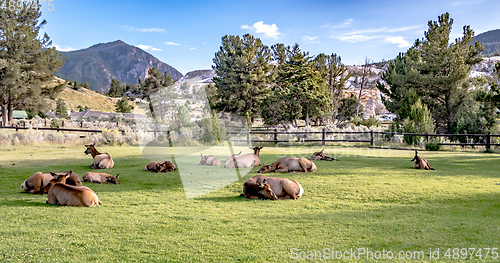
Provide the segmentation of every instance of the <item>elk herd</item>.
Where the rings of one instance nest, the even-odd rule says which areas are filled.
[[[48,173],[36,172],[21,184],[21,188],[26,192],[34,194],[47,194],[47,204],[73,206],[85,206],[89,207],[96,206],[101,204],[96,193],[87,186],[83,186],[81,182],[97,183],[118,184],[119,173],[115,176],[110,174],[104,173],[87,172],[80,178],[74,171],[66,171],[57,173]],[[256,175],[244,182],[241,196],[251,199],[269,199],[273,200],[286,199],[296,199],[302,196],[304,189],[297,181],[283,178]],[[318,169],[312,160],[323,161],[339,161],[325,154],[323,149],[319,152],[314,152],[309,160],[305,158],[283,157],[268,165],[262,164],[258,174],[273,172],[278,173],[303,173],[314,172]],[[243,154],[239,153],[230,155],[224,164],[224,168],[246,168],[260,166],[259,154],[263,147],[252,147],[253,153]],[[106,169],[113,168],[114,162],[109,153],[101,153],[97,151],[94,144],[86,146],[85,154],[92,154],[93,160],[90,169]],[[176,167],[173,161],[152,161],[145,165],[144,170],[157,173],[175,171]],[[219,166],[223,163],[214,155],[201,155],[199,165]],[[414,169],[434,170],[426,159],[421,158],[415,150],[414,163]]]

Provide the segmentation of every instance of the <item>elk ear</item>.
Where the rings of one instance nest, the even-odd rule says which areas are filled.
[[[260,150],[265,147],[256,147]]]
[[[323,148],[321,152],[322,153],[323,152],[325,148]]]
[[[267,179],[264,179],[262,183],[265,184],[267,184]]]
[[[200,156],[202,159],[203,156],[201,152]]]
[[[53,177],[57,177],[57,174],[54,173],[50,171],[50,173]]]
[[[119,176],[119,174],[117,174],[116,177],[117,179]]]

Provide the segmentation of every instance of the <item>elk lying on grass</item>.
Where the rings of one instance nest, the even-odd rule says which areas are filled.
[[[311,161],[305,158],[282,157],[270,165],[265,165],[265,163],[257,173],[280,172],[314,172],[317,168],[315,164]]]
[[[228,158],[224,167],[225,168],[245,168],[249,167],[258,166],[260,165],[260,161],[259,157],[260,151],[263,147],[256,147],[252,148],[249,148],[255,151],[252,153],[241,155],[233,155]]]
[[[56,178],[51,181],[52,186],[51,186],[47,196],[48,199],[46,203],[50,204],[66,206],[85,206],[89,207],[96,206],[101,204],[95,192],[89,188],[85,186],[78,186],[80,187],[64,184],[65,180],[69,177],[70,173],[64,175],[60,175]]]
[[[217,166],[221,165],[221,162],[216,156],[212,155],[208,155],[202,156],[204,155],[200,154],[200,158],[201,158],[199,165]]]
[[[434,168],[430,167],[430,166],[427,160],[419,157],[418,154],[418,153],[415,149],[415,157],[410,161],[414,161],[414,168],[417,169],[435,170]]]
[[[159,172],[166,172],[175,171],[176,169],[176,167],[174,163],[170,161],[160,162],[156,161],[152,161],[145,166],[144,171]]]
[[[65,172],[54,173],[50,172],[53,177],[56,177],[60,175],[65,175],[68,173],[70,173],[69,177],[66,179],[65,183],[69,185],[80,186],[82,186],[82,183],[79,176],[74,172],[70,171],[63,171]]]
[[[331,157],[323,153],[324,149],[323,147],[322,151],[318,152],[314,152],[311,156],[311,160],[319,160],[334,161],[338,161],[340,160]]]
[[[118,184],[118,182],[119,174],[115,176],[110,174],[105,173],[101,173],[87,172],[84,176],[83,174],[82,180],[85,182],[97,183],[101,183]]]
[[[91,145],[85,145],[87,148],[85,152],[83,153],[88,154],[90,153],[94,159],[93,164],[89,167],[92,169],[106,169],[113,168],[114,164],[114,162],[108,153],[101,153],[97,151],[95,147],[95,143]]]
[[[258,198],[265,199],[271,199],[275,200],[280,199],[296,199],[302,196],[304,190],[300,184],[294,180],[292,180],[281,178],[270,177],[262,175],[257,175],[252,177],[245,182],[243,186],[243,195],[247,198],[254,199]],[[271,188],[273,194],[270,193],[267,186]]]
[[[29,192],[33,194],[43,194],[48,192],[44,192],[44,190],[48,184],[49,184],[50,180],[54,178],[51,174],[45,174],[39,171],[35,173],[27,179],[21,184],[21,188],[25,191],[23,192]]]

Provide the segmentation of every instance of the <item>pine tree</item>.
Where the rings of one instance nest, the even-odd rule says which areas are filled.
[[[115,111],[118,113],[131,113],[134,108],[134,106],[129,104],[129,100],[127,96],[123,96],[119,101],[118,100],[115,107]]]
[[[418,96],[431,112],[436,123],[436,127],[439,132],[450,133],[453,121],[467,97],[469,87],[467,80],[473,65],[481,60],[480,54],[484,47],[479,42],[473,43],[474,33],[469,26],[463,26],[463,37],[455,39],[454,43],[449,44],[449,38],[454,20],[446,13],[438,17],[438,21],[428,21],[429,30],[424,33],[424,38],[418,39],[406,54],[400,54],[395,61],[390,63],[389,69],[383,74],[382,79],[385,83],[378,83],[378,88],[390,98],[385,101],[387,109],[396,113],[403,105],[401,101],[410,89],[414,89]],[[383,84],[388,84],[388,88]]]
[[[281,115],[286,118],[281,118],[279,122],[287,121],[296,125],[296,119],[303,119],[308,126],[312,120],[319,121],[331,113],[332,95],[328,90],[327,84],[314,59],[306,52],[302,52],[298,44],[296,44],[292,47],[286,47],[280,43],[271,47],[274,52],[274,57],[278,64],[277,69],[276,84],[273,90],[273,98],[265,99],[265,104],[267,108],[263,115],[264,119],[269,123],[276,123],[275,116]],[[285,109],[282,105],[288,105]]]
[[[68,115],[68,110],[67,110],[65,102],[61,99],[59,98],[57,101],[56,106],[56,110],[55,112],[56,116],[62,118],[66,118]]]
[[[273,76],[272,71],[273,67],[270,63],[271,59],[270,50],[267,46],[263,45],[260,39],[246,33],[243,37],[226,35],[222,39],[222,43],[220,49],[215,55],[213,69],[217,72],[217,77],[213,78],[217,91],[218,100],[214,107],[219,111],[234,113],[244,117],[250,126],[253,122],[255,117],[260,116],[262,100],[270,91],[268,84]]]
[[[39,7],[31,6],[30,2],[23,2],[23,7],[20,11],[7,9],[0,11],[0,55],[1,67],[5,69],[0,80],[0,99],[4,121],[12,122],[12,114],[14,109],[24,108],[36,112],[45,107],[47,107],[45,97],[53,98],[63,89],[62,85],[53,86],[44,84],[53,78],[53,73],[59,69],[64,62],[61,55],[53,48],[48,48],[51,44],[50,38],[45,34],[39,38],[39,33],[42,27],[46,24],[46,19],[39,23],[39,19],[41,15]]]
[[[351,75],[349,73],[346,66],[342,64],[341,57],[334,53],[330,55],[326,55],[322,53],[315,57],[316,64],[319,71],[321,75],[326,81],[329,91],[332,95],[332,121],[339,118],[344,119],[345,114],[343,114],[349,110],[347,109],[342,109],[340,105],[346,105],[340,103],[343,98],[343,92],[345,89],[345,84]]]

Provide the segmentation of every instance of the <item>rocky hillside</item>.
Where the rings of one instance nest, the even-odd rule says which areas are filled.
[[[500,29],[495,29],[497,30],[493,30],[482,33],[474,37],[474,40],[479,42],[483,44],[485,49],[484,50],[481,54],[485,56],[498,55],[500,55]]]
[[[111,98],[91,90],[80,87],[76,91],[68,86],[53,100],[48,99],[49,108],[53,111],[55,111],[57,99],[61,98],[66,104],[66,108],[72,112],[76,112],[78,106],[87,107],[97,111],[108,112],[115,112],[116,103],[120,98]],[[56,85],[66,82],[59,78],[55,78],[49,85]]]
[[[143,79],[147,76],[147,72],[149,68],[155,67],[163,72],[168,72],[175,81],[184,76],[177,70],[171,66],[162,62],[150,54],[139,48],[129,45],[122,41],[118,40],[113,42],[97,44],[86,49],[68,52],[61,52],[66,59],[64,66],[55,74],[64,79],[75,80],[79,83],[86,81],[90,84],[92,90],[98,91],[102,93],[106,93],[113,78],[117,79],[128,84],[138,84],[138,77]]]

